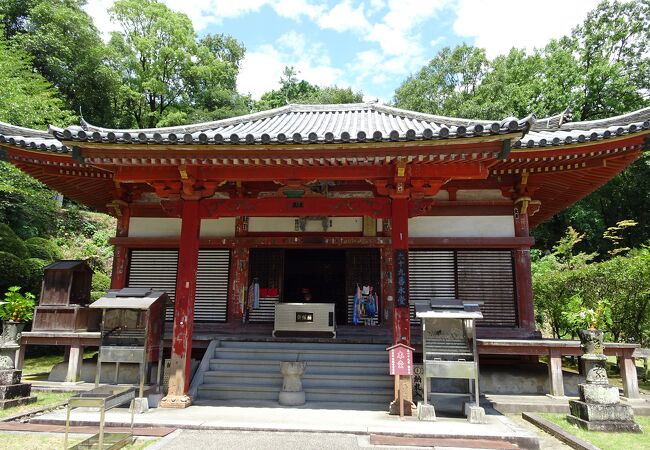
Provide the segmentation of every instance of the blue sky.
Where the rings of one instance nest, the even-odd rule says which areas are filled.
[[[584,20],[588,11],[596,6],[598,0],[545,0],[543,8],[537,10],[538,2],[522,0],[163,0],[171,9],[185,13],[190,17],[199,36],[206,33],[224,33],[232,35],[243,43],[247,51],[238,80],[238,89],[257,98],[266,91],[276,88],[284,66],[294,66],[302,78],[319,85],[336,85],[362,91],[366,99],[377,99],[389,103],[395,89],[411,74],[427,63],[441,48],[465,42],[486,48],[490,58],[506,52],[513,46],[531,49],[543,46],[549,39],[560,37]],[[114,0],[89,0],[86,8],[101,31],[107,33],[116,28],[110,22],[105,11]]]

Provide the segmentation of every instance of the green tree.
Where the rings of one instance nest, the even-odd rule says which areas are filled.
[[[64,103],[59,96],[59,92],[38,73],[32,70],[31,57],[19,47],[7,41],[0,32],[0,87],[0,121],[28,127],[42,128],[49,123],[56,124],[68,123],[75,118],[65,107]]]
[[[433,114],[464,117],[479,117],[484,115],[475,110],[477,104],[472,101],[480,84],[485,77],[490,67],[490,63],[485,54],[484,50],[466,44],[462,44],[453,48],[445,47],[425,66],[415,74],[407,78],[401,86],[397,88],[394,98],[395,105],[399,107]]]
[[[334,104],[357,103],[363,101],[363,94],[360,92],[355,92],[350,88],[340,88],[336,86],[322,87],[312,84],[305,80],[299,80],[297,71],[292,67],[285,67],[280,82],[280,89],[264,93],[259,100],[254,105],[254,110],[261,111],[280,107],[291,103],[314,104]]]
[[[217,115],[229,116],[228,107],[239,104],[235,88],[235,82],[240,60],[244,53],[243,47],[233,39],[223,35],[209,36],[198,42],[190,19],[184,14],[175,12],[156,0],[119,0],[109,10],[110,18],[119,25],[123,31],[113,33],[109,43],[109,59],[111,67],[119,73],[122,83],[118,98],[120,109],[125,115],[124,126],[152,127],[186,122],[191,111],[198,108],[204,116],[208,111],[217,111]]]
[[[34,69],[55,86],[62,93],[68,108],[83,115],[89,122],[109,125],[114,123],[113,99],[118,87],[118,76],[104,61],[107,49],[90,17],[82,8],[87,0],[4,0],[0,5],[0,14],[3,18],[5,29],[4,35],[18,48],[22,49],[30,55]]]

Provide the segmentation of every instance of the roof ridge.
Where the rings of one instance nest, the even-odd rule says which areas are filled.
[[[616,116],[606,118],[587,121],[569,122],[563,124],[558,128],[561,130],[586,130],[615,125],[628,125],[634,123],[650,120],[650,106],[643,108]]]
[[[31,128],[14,125],[6,122],[0,121],[0,134],[4,134],[7,135],[17,133],[14,135],[19,135],[23,137],[31,137],[52,138],[48,131],[44,130],[38,130]],[[4,131],[4,130],[10,131],[8,133]]]

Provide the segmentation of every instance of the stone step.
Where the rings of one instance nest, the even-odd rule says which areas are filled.
[[[383,344],[368,344],[346,343],[330,343],[308,342],[293,342],[271,341],[240,341],[220,340],[219,345],[220,348],[268,348],[294,350],[302,349],[337,350],[352,350],[372,352],[382,352],[386,353],[386,349],[387,345]]]
[[[358,362],[340,361],[336,362],[326,361],[308,361],[306,369],[306,374],[338,374],[381,375],[387,375],[389,370],[387,362]],[[232,370],[236,371],[267,372],[279,371],[280,362],[273,360],[226,359],[222,358],[210,359],[210,371],[216,371],[221,370],[225,371]]]
[[[392,393],[383,393],[373,389],[361,388],[348,389],[334,388],[305,388],[306,398],[307,402],[327,402],[384,404],[387,406],[393,400]],[[199,395],[201,399],[234,400],[273,400],[277,401],[280,390],[278,387],[269,386],[249,385],[239,383],[237,384],[228,384],[220,385],[204,384],[199,389]]]
[[[25,383],[17,383],[19,384],[0,385],[0,400],[7,400],[17,398],[26,397],[30,397],[31,388],[31,384]]]
[[[380,390],[392,390],[393,386],[393,381],[391,377],[387,376],[369,376],[333,374],[305,374],[302,378],[302,382],[305,389],[313,387],[334,387],[347,388],[357,386],[362,386],[366,388],[374,388]],[[282,376],[280,373],[221,371],[210,371],[205,373],[204,378],[204,384],[233,384],[239,382],[244,384],[255,385],[282,386]]]
[[[272,360],[277,361],[310,361],[314,360],[323,361],[348,361],[371,362],[382,362],[388,365],[388,356],[386,352],[369,352],[358,350],[347,351],[343,352],[339,350],[329,350],[307,349],[297,351],[278,348],[253,348],[249,349],[231,348],[226,348],[216,347],[214,358],[237,359]]]

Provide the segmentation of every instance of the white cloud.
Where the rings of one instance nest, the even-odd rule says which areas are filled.
[[[339,32],[350,31],[354,31],[365,32],[370,28],[370,24],[366,18],[363,4],[359,5],[357,8],[353,8],[349,0],[343,0],[318,18],[317,22],[320,27],[324,29],[331,29]]]
[[[479,0],[458,0],[457,13],[457,18],[453,26],[454,31],[461,36],[475,39],[474,45],[487,49],[487,56],[491,58],[508,52],[513,46],[530,50],[536,47],[543,47],[551,38],[559,38],[570,33],[572,29],[586,18],[587,12],[595,8],[600,0],[584,0],[578,1],[556,0],[546,0],[543,7],[534,8],[518,0],[502,0],[498,3],[489,3]]]
[[[348,86],[343,80],[344,72],[340,69],[332,66],[328,55],[322,44],[316,43],[309,43],[305,35],[291,31],[280,36],[273,45],[266,44],[246,52],[237,81],[238,90],[243,93],[250,93],[254,99],[259,99],[263,93],[279,88],[279,82],[285,66],[293,66],[297,73],[299,79],[303,79],[313,84],[324,86],[335,84],[344,87]]]
[[[110,32],[119,30],[119,27],[111,22],[107,12],[108,8],[114,3],[114,0],[89,0],[87,4],[83,8],[92,18],[95,25],[105,39],[108,39]]]

